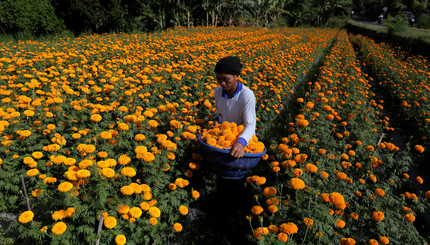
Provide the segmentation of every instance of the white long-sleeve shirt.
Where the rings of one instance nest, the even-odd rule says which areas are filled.
[[[226,121],[230,122],[234,122],[239,125],[243,125],[244,129],[239,138],[237,142],[238,142],[245,146],[247,145],[249,141],[255,133],[256,121],[256,117],[255,106],[256,102],[255,97],[253,91],[248,88],[239,82],[236,90],[230,99],[226,92],[220,87],[216,88],[214,94],[215,100],[217,113],[215,119],[220,123]]]

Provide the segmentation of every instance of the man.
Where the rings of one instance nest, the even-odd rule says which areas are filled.
[[[218,61],[214,69],[217,81],[220,85],[214,92],[217,113],[214,121],[214,125],[225,121],[234,122],[239,125],[243,125],[244,129],[236,143],[235,143],[230,147],[224,149],[230,149],[230,155],[237,158],[243,157],[245,151],[245,147],[252,138],[255,133],[256,122],[255,101],[255,97],[253,91],[248,88],[238,81],[242,66],[239,58],[234,56],[229,56],[223,58]]]

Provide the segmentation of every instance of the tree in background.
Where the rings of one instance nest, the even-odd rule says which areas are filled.
[[[4,0],[0,2],[0,33],[12,34],[17,35],[15,34],[26,32],[32,35],[42,35],[61,32],[66,28],[62,20],[57,17],[52,6],[48,0]]]

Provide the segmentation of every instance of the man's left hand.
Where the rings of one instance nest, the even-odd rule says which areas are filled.
[[[239,158],[244,156],[245,151],[245,147],[240,143],[236,142],[232,147],[228,147],[223,149],[230,150],[230,155],[236,158]]]

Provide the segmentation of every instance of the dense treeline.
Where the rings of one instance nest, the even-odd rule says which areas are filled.
[[[387,7],[389,12],[393,13],[405,10],[424,12],[430,10],[430,0],[396,0],[392,1],[384,0],[309,0],[305,1],[283,0],[176,0],[0,0],[0,33],[7,34],[15,34],[25,32],[35,35],[41,35],[70,30],[76,35],[84,32],[91,33],[146,31],[160,30],[176,26],[238,26],[242,25],[265,26],[319,26],[329,24],[339,17],[350,15],[352,10],[372,16],[376,16],[382,11],[383,7]]]

